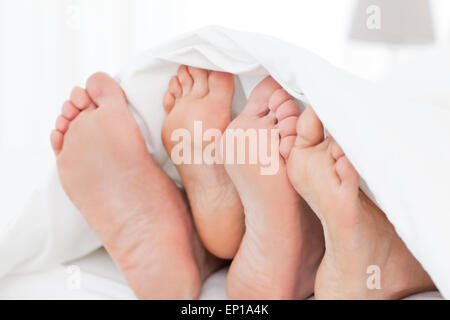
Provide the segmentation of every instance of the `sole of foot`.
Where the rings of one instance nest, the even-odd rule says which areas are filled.
[[[167,151],[172,158],[182,179],[190,204],[196,227],[203,242],[210,252],[221,258],[229,259],[235,256],[244,232],[244,219],[242,205],[238,194],[231,181],[225,171],[223,164],[208,162],[203,155],[208,146],[220,141],[220,136],[231,121],[231,108],[234,91],[234,80],[233,75],[227,73],[205,70],[193,67],[181,66],[177,75],[172,78],[164,98],[164,108],[167,114],[162,131],[162,139]],[[176,135],[179,130],[186,132],[191,136],[187,146],[190,150],[188,160],[182,163],[175,160],[173,154],[177,149],[179,136]],[[196,123],[201,125],[202,133],[212,129],[216,130],[217,135],[208,141],[202,140],[199,146],[194,144]],[[195,163],[193,158],[195,153],[202,155],[201,163]],[[183,150],[183,155],[189,154],[187,150]]]
[[[234,162],[226,160],[225,165],[226,170],[240,194],[245,213],[245,233],[239,250],[231,265],[227,280],[227,294],[232,299],[304,299],[313,293],[314,280],[317,269],[323,255],[323,234],[320,223],[311,210],[295,191],[288,179],[285,162],[295,141],[296,132],[295,127],[298,116],[297,105],[290,95],[280,87],[274,79],[268,77],[256,86],[249,98],[248,103],[240,115],[232,121],[222,139],[225,159],[230,156],[228,147],[230,142],[227,138],[232,129],[243,134],[250,131],[258,132],[256,145],[246,144],[245,153],[248,159],[245,163]],[[279,162],[278,169],[262,175],[262,169],[267,167],[260,158],[254,165],[248,161],[252,155],[262,154],[260,152],[271,155],[272,160]],[[263,140],[271,143],[260,144]]]
[[[219,261],[208,254],[200,242],[192,225],[191,217],[184,197],[173,182],[153,161],[146,148],[144,139],[128,108],[125,96],[117,82],[104,73],[96,73],[88,79],[86,89],[78,88],[74,89],[69,100],[64,103],[61,115],[57,118],[56,128],[51,135],[51,141],[56,157],[60,180],[67,195],[82,214],[118,265],[137,296],[144,299],[192,299],[198,296],[203,279],[219,266]]]
[[[359,188],[359,175],[335,140],[330,136],[324,140],[323,126],[310,106],[300,115],[297,125],[297,137],[295,145],[291,152],[288,164],[288,173],[293,186],[312,208],[322,223],[325,235],[326,251],[317,274],[315,286],[315,295],[317,299],[398,299],[419,292],[431,290],[435,287],[422,267],[407,249],[384,214]]]

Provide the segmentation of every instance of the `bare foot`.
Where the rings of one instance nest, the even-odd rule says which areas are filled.
[[[308,203],[320,219],[325,233],[326,252],[317,274],[315,288],[315,296],[319,299],[398,299],[419,292],[434,289],[432,281],[398,236],[383,212],[359,189],[359,176],[337,143],[330,137],[324,140],[322,124],[309,106],[300,116],[297,126],[298,138],[289,158],[288,173],[291,181],[297,191]],[[381,281],[377,284],[378,275]]]
[[[171,139],[175,130],[179,129],[186,130],[192,138],[192,150],[190,159],[192,164],[187,163],[176,164],[188,196],[195,223],[200,236],[206,247],[214,254],[219,257],[229,259],[235,255],[244,232],[244,222],[243,209],[237,192],[221,164],[194,163],[194,152],[202,152],[214,139],[208,142],[204,141],[198,146],[194,146],[194,121],[201,121],[203,132],[209,129],[218,129],[221,134],[231,121],[231,107],[234,91],[234,82],[233,75],[226,73],[205,70],[192,67],[180,66],[177,76],[171,79],[168,90],[164,99],[164,105],[167,115],[162,131],[162,140],[169,154],[179,142]],[[219,135],[217,141],[221,140]]]
[[[295,191],[288,180],[285,161],[295,140],[295,126],[298,116],[297,103],[269,76],[254,89],[244,110],[229,126],[223,138],[225,147],[224,158],[228,155],[227,145],[229,141],[227,137],[231,130],[259,130],[269,136],[279,123],[279,134],[275,131],[277,139],[274,144],[269,144],[260,148],[247,144],[245,153],[249,157],[254,153],[271,150],[273,146],[277,147],[274,154],[279,162],[279,170],[273,174],[263,175],[261,169],[267,166],[260,161],[253,165],[248,161],[244,164],[231,164],[226,160],[225,168],[240,194],[245,210],[245,234],[238,252],[230,267],[227,282],[227,293],[231,299],[301,299],[310,296],[313,291],[315,273],[323,255],[323,233],[318,219]],[[259,136],[258,142],[262,141],[263,136]]]
[[[90,77],[85,90],[77,87],[72,91],[71,99],[64,104],[61,116],[57,119],[56,130],[52,132],[51,141],[56,155],[60,179],[66,193],[83,215],[119,266],[130,285],[138,297],[148,299],[171,298],[196,298],[199,293],[202,281],[206,277],[218,266],[219,262],[210,256],[201,245],[192,225],[190,215],[183,196],[172,181],[153,161],[146,148],[144,140],[128,108],[124,94],[118,84],[106,74],[98,73]]]

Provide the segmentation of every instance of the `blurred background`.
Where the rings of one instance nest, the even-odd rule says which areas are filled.
[[[383,78],[394,66],[405,62],[424,51],[450,47],[450,1],[446,0],[248,0],[215,1],[211,0],[0,0],[0,215],[12,215],[22,208],[34,188],[45,181],[55,163],[49,142],[49,135],[62,104],[75,84],[82,86],[91,73],[101,70],[114,75],[131,59],[146,49],[169,40],[173,37],[212,24],[272,35],[313,51],[335,65],[363,78],[375,81]]]

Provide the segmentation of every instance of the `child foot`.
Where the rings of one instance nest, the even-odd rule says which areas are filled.
[[[57,120],[56,130],[52,132],[51,140],[56,156],[60,179],[66,193],[85,218],[119,266],[130,285],[139,298],[153,299],[166,298],[196,298],[199,293],[202,280],[218,267],[219,261],[210,256],[201,245],[192,225],[190,215],[182,195],[175,185],[153,161],[146,148],[144,140],[128,108],[124,94],[118,84],[106,74],[98,73],[89,78],[86,90],[75,88],[72,93],[71,99],[64,104],[62,114]]]
[[[195,163],[192,159],[196,151],[203,155],[204,149],[213,141],[202,141],[195,151],[194,138],[194,121],[200,121],[204,132],[209,129],[217,129],[220,135],[231,121],[231,107],[234,91],[234,80],[231,74],[200,69],[192,67],[180,66],[177,76],[171,79],[168,90],[164,99],[164,105],[167,115],[162,131],[162,139],[168,153],[172,156],[172,151],[179,142],[172,137],[176,130],[187,130],[192,140],[188,147],[191,147],[192,163],[175,163],[183,182],[190,204],[197,230],[205,246],[214,254],[219,257],[228,259],[233,257],[237,250],[244,231],[243,211],[239,196],[225,171],[224,166],[220,164]],[[217,142],[221,139],[218,135]]]
[[[315,296],[319,299],[398,299],[419,292],[433,289],[434,285],[429,277],[398,236],[383,212],[359,189],[359,176],[337,143],[330,137],[324,140],[322,124],[309,106],[299,118],[297,126],[297,139],[288,161],[288,174],[294,187],[313,209],[321,221],[325,234],[326,251],[317,273],[315,288]]]
[[[290,184],[287,176],[285,161],[294,142],[296,133],[295,128],[298,112],[296,104],[289,95],[269,76],[257,86],[252,93],[244,110],[228,127],[222,139],[224,143],[224,160],[229,156],[228,146],[230,133],[248,130],[257,130],[269,137],[278,124],[279,132],[275,131],[277,141],[258,150],[257,146],[248,144],[244,153],[249,157],[255,154],[271,150],[279,162],[279,170],[263,176],[261,170],[264,166],[260,160],[258,163],[232,164],[226,159],[225,168],[239,193],[245,210],[245,234],[238,252],[230,267],[227,282],[227,293],[231,299],[301,299],[312,295],[315,274],[323,254],[323,233],[318,220],[306,204],[298,195]],[[262,141],[259,135],[258,144]]]

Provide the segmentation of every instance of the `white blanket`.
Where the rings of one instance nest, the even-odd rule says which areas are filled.
[[[327,128],[341,145],[363,179],[363,189],[385,212],[408,247],[429,273],[443,295],[450,299],[450,168],[450,55],[446,52],[435,56],[425,66],[404,70],[400,78],[377,85],[355,78],[336,68],[306,50],[266,36],[214,27],[209,27],[184,36],[158,48],[144,53],[122,72],[119,79],[154,159],[180,184],[179,179],[160,140],[160,133],[164,115],[161,103],[168,81],[175,74],[179,63],[236,74],[237,88],[233,108],[235,114],[244,106],[246,97],[258,81],[270,74],[294,97],[311,104]],[[0,221],[0,277],[15,273],[36,271],[84,256],[100,247],[100,243],[64,194],[55,172],[46,186],[37,192],[25,210],[11,221]]]
[[[130,300],[136,298],[133,292],[127,285],[125,279],[104,249],[99,249],[85,257],[70,262],[66,264],[53,267],[40,272],[35,272],[28,274],[16,274],[0,279],[0,299],[87,299],[91,300],[108,299]],[[226,300],[226,275],[229,268],[224,268],[217,271],[208,278],[203,285],[199,298],[201,300]],[[426,292],[412,296],[405,299],[442,300],[438,292]]]

